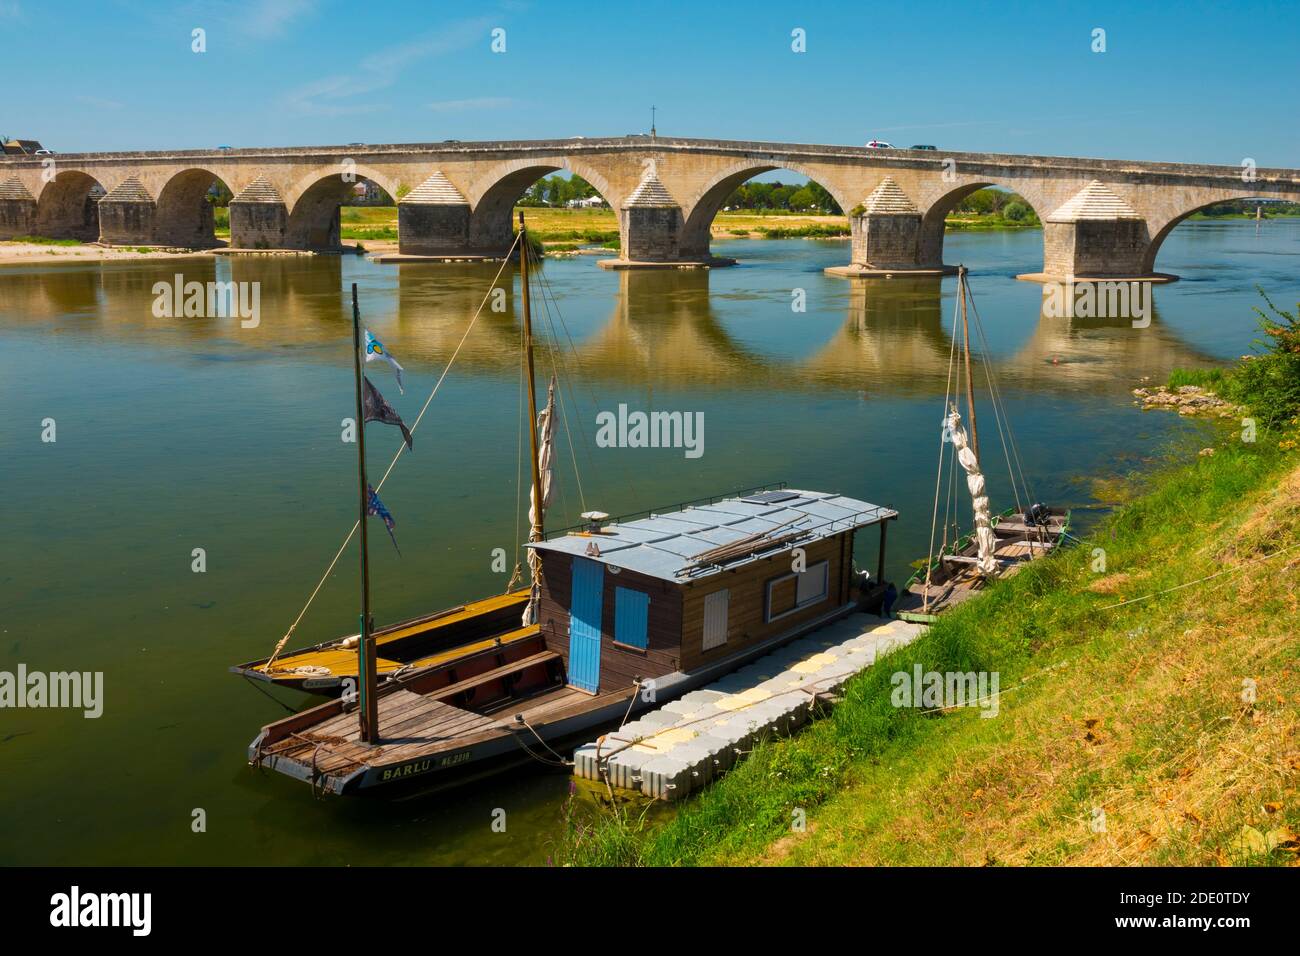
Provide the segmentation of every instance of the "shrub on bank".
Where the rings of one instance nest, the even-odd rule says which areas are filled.
[[[1229,368],[1198,370],[1176,369],[1171,372],[1168,387],[1174,389],[1186,385],[1200,386],[1246,408],[1262,428],[1271,430],[1281,428],[1300,415],[1300,319],[1295,312],[1279,309],[1260,289],[1266,307],[1254,307],[1264,338],[1256,340],[1255,354],[1244,357],[1238,365]]]

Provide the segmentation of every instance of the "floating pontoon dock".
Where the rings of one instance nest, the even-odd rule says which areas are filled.
[[[668,800],[680,799],[729,770],[761,736],[788,734],[808,720],[815,707],[833,704],[836,694],[851,677],[871,666],[879,656],[911,642],[925,629],[923,625],[858,613],[819,629],[702,688],[689,693],[576,750],[573,765],[576,776]]]

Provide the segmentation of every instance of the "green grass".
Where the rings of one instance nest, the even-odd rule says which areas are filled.
[[[4,241],[14,243],[46,245],[57,246],[78,246],[83,245],[83,241],[76,239],[59,239],[40,236],[20,236]]]
[[[823,225],[817,224],[798,227],[759,227],[754,230],[760,237],[768,239],[807,238],[842,238],[850,236],[850,228],[846,222],[842,225]]]
[[[1293,633],[1300,606],[1293,580],[1300,562],[1300,443],[1300,322],[1265,299],[1267,310],[1257,309],[1266,339],[1258,354],[1230,370],[1176,371],[1170,384],[1220,384],[1264,422],[1253,442],[1225,426],[1210,426],[1215,452],[1128,478],[1134,497],[1076,546],[1033,564],[949,612],[914,643],[889,655],[849,682],[835,711],[792,738],[759,743],[737,768],[658,823],[626,809],[569,813],[555,853],[559,861],[590,865],[663,865],[765,862],[938,864],[1021,863],[1280,863],[1299,850],[1300,806],[1294,798],[1300,721],[1291,674],[1300,666]],[[999,673],[1004,714],[986,721],[970,709],[929,715],[891,705],[891,675],[919,664],[924,671]],[[1100,840],[1088,820],[1100,807],[1115,824]],[[1259,678],[1260,700],[1243,707],[1242,677]],[[815,824],[812,832],[792,834],[791,818],[799,809]],[[1249,831],[1257,845],[1266,832],[1277,846],[1263,850],[1242,842]],[[1270,556],[1295,551],[1287,563]]]
[[[1041,222],[1035,217],[1031,216],[1022,220],[1013,220],[994,215],[977,216],[969,214],[950,214],[945,223],[945,230],[964,230],[969,231],[1037,229],[1041,228]]]
[[[1223,386],[1225,379],[1225,368],[1192,369],[1174,368],[1170,373],[1166,387],[1171,390],[1175,390],[1183,386],[1195,386],[1203,388],[1209,391],[1216,391]]]
[[[795,807],[817,820],[815,810],[840,797],[834,815],[819,821],[826,831],[835,823],[851,834],[808,862],[880,862],[858,857],[853,836],[910,816],[916,807],[900,801],[926,801],[928,787],[943,787],[956,752],[981,746],[974,738],[1006,731],[1013,723],[981,719],[972,712],[928,716],[890,705],[890,675],[919,663],[925,671],[998,671],[1008,710],[1052,684],[1034,682],[1040,675],[1085,652],[1103,655],[1131,645],[1134,628],[1160,626],[1159,612],[1181,620],[1178,596],[1127,610],[1102,611],[1104,605],[1177,584],[1218,567],[1212,556],[1195,553],[1205,531],[1271,487],[1291,460],[1270,443],[1224,445],[1215,456],[1139,479],[1150,491],[1118,513],[1081,546],[1036,564],[948,614],[915,643],[888,656],[851,682],[833,713],[792,738],[762,743],[730,774],[684,804],[666,823],[655,826],[628,810],[572,820],[556,856],[562,861],[590,865],[665,865],[758,862],[770,856],[772,843],[789,835]],[[1055,796],[1061,806],[1040,808],[1047,832],[1079,809],[1104,779],[1081,773]],[[1143,568],[1141,580],[1112,594],[1091,591],[1093,547],[1104,547],[1110,568]],[[931,834],[920,854],[876,848],[895,856],[884,862],[952,863],[941,834]],[[1133,744],[1141,756],[1163,732],[1170,747],[1179,739],[1170,729],[1180,718],[1172,713]],[[1073,671],[1071,697],[1082,699],[1101,692],[1084,670]],[[1033,862],[1063,862],[1069,852],[1048,852],[1049,838]],[[1187,720],[1181,733],[1194,739],[1204,724]],[[1032,738],[1013,742],[1022,749],[1036,746]],[[921,784],[900,795],[901,781]]]

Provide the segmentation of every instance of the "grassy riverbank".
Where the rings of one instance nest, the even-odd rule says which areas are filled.
[[[557,860],[582,864],[1284,864],[1296,862],[1300,824],[1300,700],[1297,696],[1300,551],[1300,457],[1295,454],[1300,405],[1284,403],[1290,386],[1300,387],[1300,328],[1281,312],[1262,355],[1225,374],[1252,415],[1278,424],[1245,442],[1236,423],[1206,427],[1211,454],[1202,453],[1126,483],[1127,501],[1079,546],[1029,568],[947,615],[917,642],[882,660],[851,683],[835,712],[792,738],[761,744],[736,770],[653,827],[635,812],[577,811],[557,850]],[[992,671],[1000,673],[999,715],[983,720],[977,707],[926,712],[891,705],[891,675],[914,667],[940,672]],[[808,823],[801,831],[791,825],[802,812]]]

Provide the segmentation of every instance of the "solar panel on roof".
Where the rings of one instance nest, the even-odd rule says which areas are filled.
[[[739,500],[749,503],[764,504],[772,504],[800,497],[799,495],[793,492],[782,490],[772,490],[742,497]]]
[[[787,547],[792,540],[815,540],[896,517],[894,511],[841,495],[817,492],[778,490],[740,498],[727,498],[713,503],[607,525],[602,535],[571,535],[528,544],[527,547],[584,557],[588,545],[597,542],[602,554],[587,558],[670,581],[680,581],[682,574],[701,575],[715,572],[721,565],[700,565],[696,557],[753,535],[756,556],[769,552],[779,539]]]

